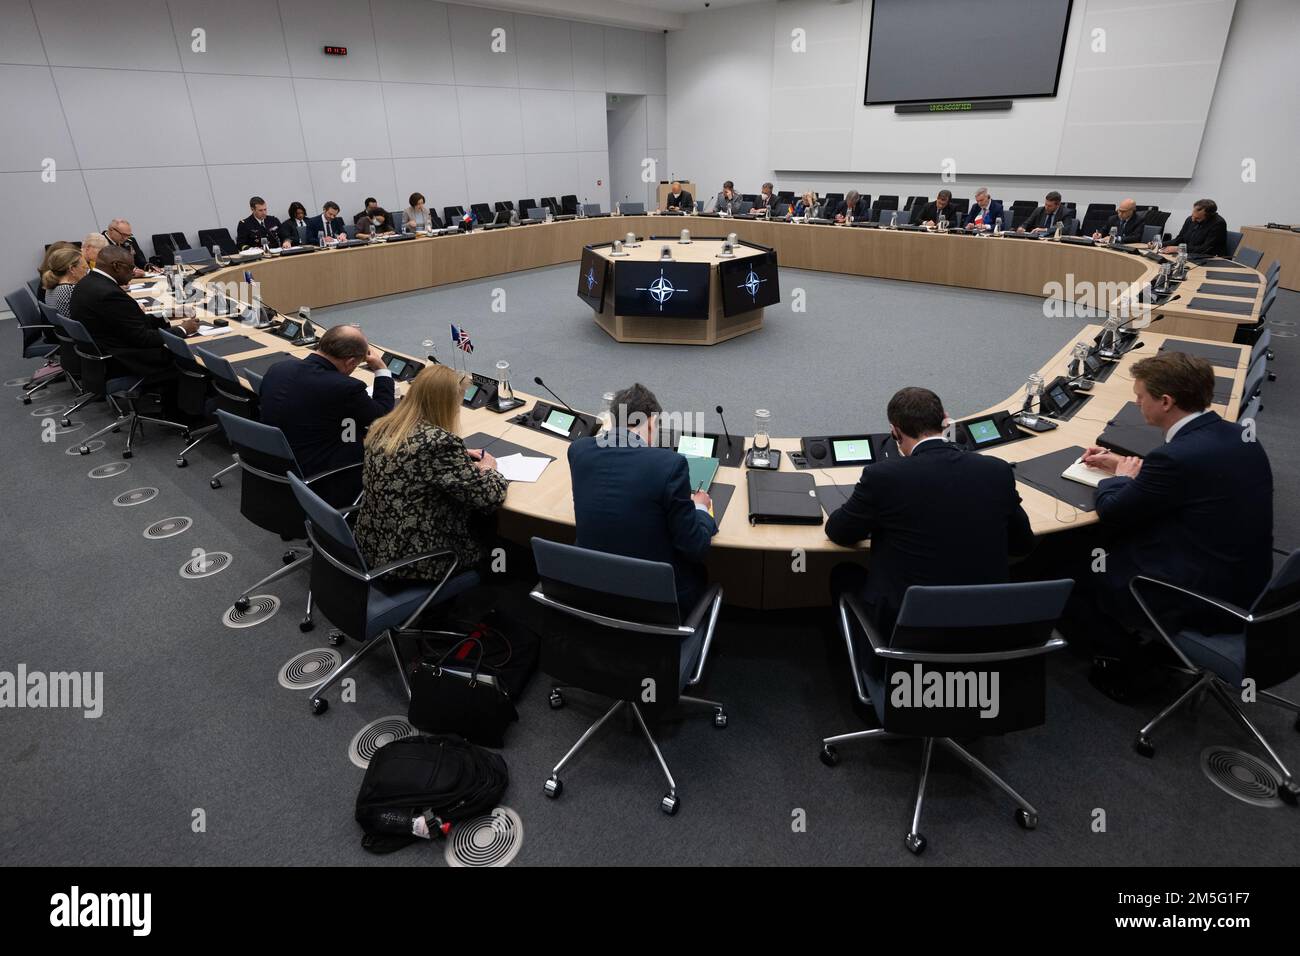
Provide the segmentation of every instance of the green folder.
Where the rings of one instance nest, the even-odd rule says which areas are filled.
[[[719,467],[719,459],[688,456],[684,456],[688,464],[690,485],[692,493],[699,490],[708,491]]]

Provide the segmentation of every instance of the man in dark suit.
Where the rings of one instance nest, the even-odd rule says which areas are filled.
[[[84,326],[101,349],[113,356],[109,374],[138,375],[150,386],[163,386],[160,391],[166,396],[169,391],[165,386],[177,378],[174,362],[164,344],[161,331],[170,327],[163,318],[147,315],[136,301],[122,289],[132,278],[134,260],[129,250],[121,246],[109,245],[97,254],[95,268],[79,281],[73,291],[69,307],[70,317]],[[180,323],[188,334],[198,330],[198,321],[189,317]]]
[[[913,585],[967,585],[1007,582],[1010,555],[1028,553],[1035,542],[1016,487],[1012,467],[1002,460],[966,451],[942,438],[945,416],[940,398],[927,388],[907,387],[895,394],[886,409],[892,435],[903,457],[878,461],[865,467],[850,499],[829,517],[826,527],[827,538],[849,548],[871,537],[870,572],[855,564],[840,565],[832,572],[832,591],[837,595],[849,590],[859,595],[877,625],[887,634],[892,628],[907,588]]]
[[[281,222],[275,217],[268,215],[266,202],[261,196],[253,196],[249,201],[251,215],[245,219],[240,221],[237,227],[236,243],[242,248],[259,247],[264,239],[272,246],[290,247],[291,243],[288,238],[280,235]]]
[[[1177,352],[1161,352],[1132,365],[1134,398],[1146,421],[1164,431],[1165,443],[1143,458],[1125,457],[1095,446],[1086,452],[1083,461],[1115,475],[1099,482],[1096,505],[1098,517],[1107,533],[1104,572],[1079,574],[1078,596],[1090,599],[1097,611],[1124,629],[1147,625],[1128,588],[1133,576],[1146,575],[1248,608],[1267,583],[1272,573],[1273,482],[1268,457],[1254,436],[1209,410],[1214,390],[1214,371],[1207,360]],[[1123,657],[1128,649],[1119,630],[1101,637],[1120,646],[1102,647]]]
[[[1054,231],[1057,222],[1064,223],[1063,233],[1070,234],[1072,220],[1062,207],[1062,197],[1058,191],[1052,191],[1046,194],[1043,205],[1037,207],[1029,217],[1017,228],[1017,232],[1048,233]]]
[[[1093,234],[1094,239],[1106,238],[1113,227],[1116,231],[1116,243],[1141,243],[1144,230],[1144,217],[1136,214],[1136,201],[1132,198],[1125,198],[1117,206],[1116,213],[1109,218],[1103,231],[1098,231]]]
[[[923,209],[915,211],[912,221],[918,225],[932,225],[936,226],[941,218],[947,220],[950,227],[960,226],[962,218],[961,213],[951,204],[952,192],[946,188],[939,191],[935,200],[927,204]]]
[[[1224,256],[1228,255],[1226,222],[1217,212],[1217,203],[1209,199],[1200,199],[1195,202],[1190,216],[1185,221],[1181,230],[1171,243],[1162,250],[1167,254],[1177,253],[1179,245],[1186,243],[1188,255],[1201,257]]]
[[[307,220],[308,232],[306,242],[310,245],[319,245],[322,236],[329,243],[346,240],[346,232],[343,224],[339,217],[340,207],[335,201],[328,201],[323,205],[322,214],[311,218]]]
[[[868,204],[860,195],[858,191],[854,190],[847,193],[844,199],[839,202],[834,209],[832,218],[837,222],[846,222],[850,214],[855,221],[864,219],[869,216],[870,208]]]
[[[285,435],[306,478],[363,461],[364,436],[373,421],[393,410],[395,403],[394,382],[380,351],[370,346],[359,328],[340,324],[324,332],[316,352],[302,360],[275,363],[265,372],[260,392],[261,422],[279,428]],[[327,481],[319,494],[334,505],[350,504],[361,490],[361,471],[358,467]],[[364,382],[351,374],[363,364],[374,373],[373,396],[367,394]]]
[[[966,217],[965,226],[968,231],[991,231],[994,227],[997,219],[1002,218],[1005,227],[1006,222],[1002,201],[992,199],[987,188],[981,187],[976,191],[973,204]]]
[[[111,245],[127,249],[132,254],[134,275],[138,277],[144,275],[149,267],[149,263],[133,234],[132,226],[127,220],[118,218],[112,221],[107,229],[102,233]]]
[[[617,393],[612,402],[613,425],[609,432],[572,442],[568,453],[575,510],[576,546],[646,560],[670,563],[674,568],[679,607],[683,615],[688,614],[704,591],[708,580],[702,562],[717,531],[709,494],[691,490],[687,460],[671,448],[658,447],[658,416],[662,409],[653,393],[638,383]]]
[[[670,191],[665,198],[665,210],[679,210],[684,213],[691,213],[695,211],[693,196],[689,192],[684,190],[680,181],[673,181],[670,186]]]

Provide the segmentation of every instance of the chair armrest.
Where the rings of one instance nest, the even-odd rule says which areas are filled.
[[[363,461],[354,463],[325,471],[312,476],[305,479],[304,483],[310,486],[315,482],[350,470],[362,467]]]
[[[850,610],[863,630],[874,653],[878,653],[882,649],[886,648],[885,640],[873,624],[858,598],[851,594],[846,594],[841,597],[841,603]]]
[[[1138,585],[1140,583],[1162,589],[1167,592],[1172,592],[1214,608],[1244,622],[1251,619],[1250,613],[1231,603],[1207,596],[1168,582],[1142,575],[1137,575],[1130,581],[1130,590],[1134,597],[1155,626],[1159,629],[1159,625],[1153,614],[1142,599]]]
[[[407,557],[393,561],[369,572],[371,580],[380,578],[396,570],[424,560],[446,557],[452,557],[452,565],[443,580],[447,580],[458,563],[452,550],[442,550],[434,552],[429,552]]]
[[[683,624],[693,630],[698,628],[710,606],[721,593],[721,587],[713,584],[698,601]]]
[[[875,648],[875,654],[880,658],[918,662],[947,663],[995,663],[1037,656],[1057,650],[1066,646],[1067,642],[1062,637],[1053,637],[1045,642],[1026,647],[982,652],[955,653],[932,651],[920,651],[901,648]]]
[[[685,625],[695,630],[700,626],[707,610],[709,614],[705,631],[703,645],[697,662],[687,682],[687,686],[694,686],[700,682],[710,652],[722,601],[723,593],[720,586],[712,585],[692,611]]]

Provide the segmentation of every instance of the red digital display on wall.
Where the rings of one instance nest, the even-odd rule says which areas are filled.
[[[325,54],[330,55],[343,56],[347,56],[347,48],[343,46],[328,46],[328,45],[323,48]]]

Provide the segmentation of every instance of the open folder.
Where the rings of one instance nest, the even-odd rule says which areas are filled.
[[[716,475],[719,465],[719,459],[702,457],[684,456],[688,464],[690,486],[692,492],[709,490]]]

